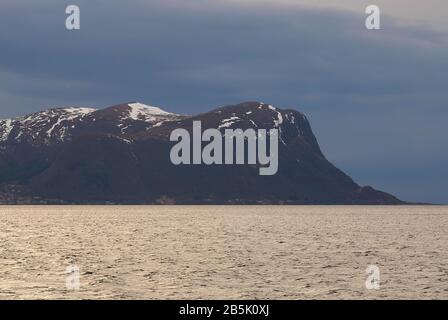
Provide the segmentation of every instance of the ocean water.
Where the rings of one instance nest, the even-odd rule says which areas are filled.
[[[343,206],[146,206],[54,206],[5,206],[0,208],[0,299],[389,299],[448,299],[448,207],[424,206],[383,207]],[[366,269],[370,264],[377,267],[380,275],[375,275],[380,287],[376,290],[366,288]]]

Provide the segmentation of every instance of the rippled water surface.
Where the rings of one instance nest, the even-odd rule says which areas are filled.
[[[7,299],[271,299],[319,299],[448,298],[448,207],[284,207],[278,206],[252,207],[142,206],[138,207],[100,206],[72,207],[12,207],[0,207],[0,298]],[[377,290],[366,290],[366,269],[369,264],[379,266],[381,288]],[[73,291],[66,288],[66,269],[69,265],[80,268],[80,289]]]

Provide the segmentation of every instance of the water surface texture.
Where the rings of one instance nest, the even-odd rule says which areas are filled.
[[[190,206],[140,206],[30,207],[0,207],[0,298],[7,299],[285,299],[373,299],[396,298],[448,299],[448,207],[425,206],[375,207],[240,206],[236,207]],[[367,290],[365,283],[367,278],[366,267],[375,264],[380,270],[380,290]],[[66,284],[66,267],[77,266],[80,271],[80,290],[68,290]]]

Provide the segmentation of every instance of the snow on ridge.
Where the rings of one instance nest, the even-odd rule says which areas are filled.
[[[34,139],[40,135],[42,129],[46,127],[53,119],[56,119],[55,123],[44,133],[49,138],[53,136],[56,131],[59,136],[58,139],[63,141],[67,133],[67,128],[63,127],[63,121],[70,121],[83,118],[87,115],[95,111],[97,109],[81,107],[55,107],[23,116],[21,116],[11,119],[0,120],[0,141],[7,141],[13,128],[17,126],[19,130],[15,138],[18,142],[21,137],[25,133],[29,135]]]
[[[37,112],[27,115],[15,118],[17,120],[23,123],[33,122],[37,120],[47,119],[54,117],[66,117],[65,120],[71,120],[78,117],[82,117],[87,115],[93,112],[97,111],[97,109],[82,107],[53,107],[47,109],[43,111]]]
[[[223,119],[218,127],[218,129],[224,128],[228,128],[229,127],[236,122],[241,121],[241,119],[240,118],[236,116],[233,116],[227,119]]]
[[[26,118],[30,118],[35,116],[44,115],[49,116],[58,115],[62,113],[74,114],[79,115],[86,115],[96,111],[98,110],[94,108],[85,107],[65,106],[63,107],[50,107],[42,111],[27,115]]]
[[[65,112],[69,113],[69,115],[64,119],[62,120],[72,120],[79,117],[83,117],[93,112],[97,111],[97,110],[92,108],[78,107],[71,107],[67,108],[65,108],[61,109]]]
[[[97,111],[97,109],[84,107],[68,107],[66,108],[62,108],[62,110],[63,110],[70,113],[85,114],[89,114],[93,112]]]
[[[11,119],[6,119],[4,120],[0,120],[0,127],[2,127],[2,133],[0,130],[0,141],[6,141],[8,138],[14,126],[13,124],[13,120]]]
[[[126,104],[128,107],[124,113],[122,113],[121,120],[127,123],[129,119],[136,121],[144,121],[150,124],[154,127],[160,126],[165,122],[170,120],[174,116],[179,116],[176,114],[164,111],[160,108],[143,104],[143,103],[136,102]],[[125,127],[121,127],[121,133],[125,134],[130,125],[129,124]]]
[[[270,105],[267,107],[271,110],[275,111],[277,114],[277,120],[273,119],[275,127],[279,127],[283,122],[283,117],[281,113],[282,112],[277,111],[277,108],[273,107],[275,106]]]
[[[68,107],[64,108],[52,109],[55,110],[60,110],[68,114],[66,115],[58,115],[59,117],[55,123],[52,126],[46,133],[48,137],[51,137],[53,133],[56,129],[59,129],[59,140],[64,141],[67,134],[67,128],[63,127],[62,124],[65,121],[70,121],[78,118],[82,118],[91,113],[97,110],[92,108],[78,107]]]
[[[173,115],[173,113],[167,112],[157,107],[145,105],[145,104],[140,103],[136,102],[138,103],[129,103],[128,106],[130,107],[129,116],[131,118],[134,120],[139,120],[140,116],[146,117],[151,116],[158,116]]]
[[[228,121],[230,122],[225,122],[219,125],[218,128],[219,129],[223,128],[227,128],[229,127],[237,121]]]

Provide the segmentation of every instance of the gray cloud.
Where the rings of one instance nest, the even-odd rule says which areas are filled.
[[[336,9],[292,5],[286,1],[278,5],[268,1],[266,5],[249,4],[245,1],[126,1],[76,1],[81,9],[81,30],[76,32],[65,31],[65,7],[70,2],[42,0],[37,3],[29,1],[3,1],[0,12],[0,82],[0,116],[11,116],[37,110],[49,105],[83,105],[104,106],[125,101],[137,100],[163,106],[170,110],[183,113],[198,113],[219,105],[247,100],[260,100],[286,107],[294,107],[307,113],[312,121],[313,127],[328,158],[360,182],[375,185],[409,200],[448,202],[448,196],[439,191],[448,189],[448,174],[444,165],[448,159],[445,140],[448,94],[446,76],[448,69],[448,32],[438,25],[433,29],[416,25],[403,25],[401,17],[393,14],[383,16],[382,31],[367,31],[364,27],[364,13],[347,10],[349,2]]]

